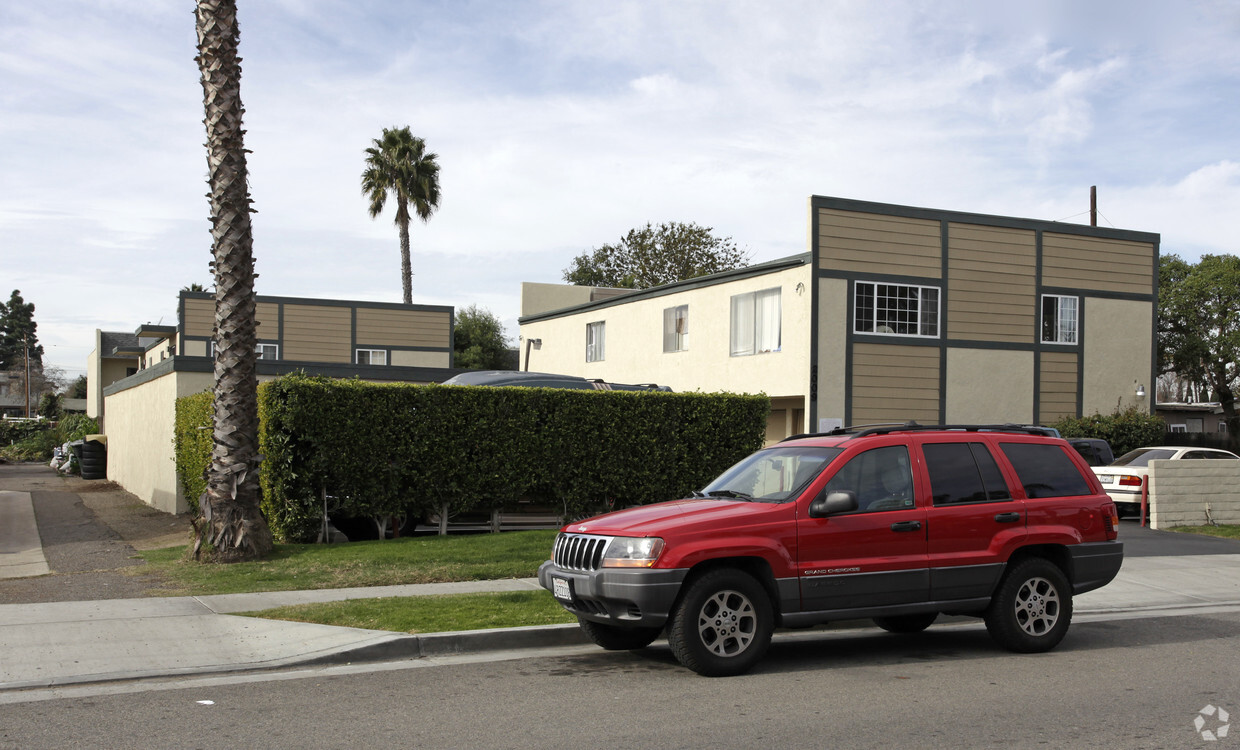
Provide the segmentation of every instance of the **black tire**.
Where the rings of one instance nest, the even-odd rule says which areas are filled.
[[[1029,558],[1015,565],[1005,574],[991,603],[984,616],[987,629],[993,639],[1002,646],[1015,652],[1028,653],[1044,652],[1053,648],[1062,640],[1070,624],[1073,608],[1071,589],[1066,577],[1058,566],[1043,558]]]
[[[674,610],[668,639],[674,655],[686,667],[703,676],[725,676],[741,674],[752,668],[768,649],[773,629],[773,612],[767,593],[753,577],[735,569],[719,569],[705,574],[692,583]]]
[[[891,633],[904,634],[917,633],[923,631],[935,622],[940,613],[933,612],[918,614],[873,618],[873,622],[880,628]]]
[[[579,625],[592,642],[606,650],[612,651],[641,649],[651,644],[660,634],[662,628],[652,627],[626,628],[606,625],[579,618]]]

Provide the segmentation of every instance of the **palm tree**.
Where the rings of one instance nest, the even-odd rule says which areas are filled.
[[[403,128],[384,128],[382,138],[373,140],[373,147],[366,149],[366,167],[361,176],[362,192],[370,200],[369,213],[372,219],[381,213],[390,194],[395,196],[397,207],[395,222],[399,229],[401,249],[403,295],[405,304],[412,304],[410,244],[409,238],[410,206],[425,224],[439,205],[439,166],[436,153],[427,152],[424,140],[411,134],[407,126]]]
[[[263,558],[273,549],[272,536],[260,509],[258,477],[258,435],[254,266],[246,160],[243,136],[236,0],[197,0],[196,19],[199,67],[203,86],[214,263],[216,344],[212,459],[207,472],[207,490],[200,502],[201,518],[194,523],[199,536],[193,551],[198,556],[205,545],[216,561],[229,562]]]

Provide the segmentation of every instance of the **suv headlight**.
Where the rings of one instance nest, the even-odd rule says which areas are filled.
[[[635,538],[631,537],[617,537],[612,539],[604,553],[601,563],[601,567],[650,567],[658,558],[665,546],[662,538],[652,537]]]

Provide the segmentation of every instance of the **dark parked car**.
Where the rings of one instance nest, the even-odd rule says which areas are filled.
[[[1086,461],[1091,466],[1103,466],[1111,464],[1114,460],[1112,449],[1107,441],[1100,439],[1078,438],[1069,438],[1068,442]]]
[[[614,383],[608,383],[600,379],[589,379],[576,376],[524,371],[481,370],[461,373],[443,382],[444,385],[467,385],[496,387],[511,386],[628,391],[672,391],[669,387],[651,383],[634,385]]]

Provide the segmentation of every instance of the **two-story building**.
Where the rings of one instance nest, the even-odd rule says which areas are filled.
[[[767,438],[846,425],[915,421],[923,423],[1051,423],[1063,417],[1112,412],[1121,407],[1151,408],[1148,393],[1155,379],[1156,294],[1159,241],[1158,234],[813,196],[809,202],[809,251],[804,254],[672,284],[565,306],[571,294],[542,283],[523,286],[522,368],[625,382],[659,382],[679,391],[763,392],[773,398]]]
[[[188,506],[180,491],[172,454],[176,399],[214,387],[214,297],[209,293],[183,291],[180,295],[177,325],[142,325],[133,334],[96,332],[96,348],[88,358],[88,414],[100,418],[108,449],[107,476],[149,504],[169,512],[184,512]],[[263,381],[296,371],[331,377],[358,377],[370,382],[438,383],[453,376],[453,307],[441,306],[264,296],[256,297],[258,380]]]

